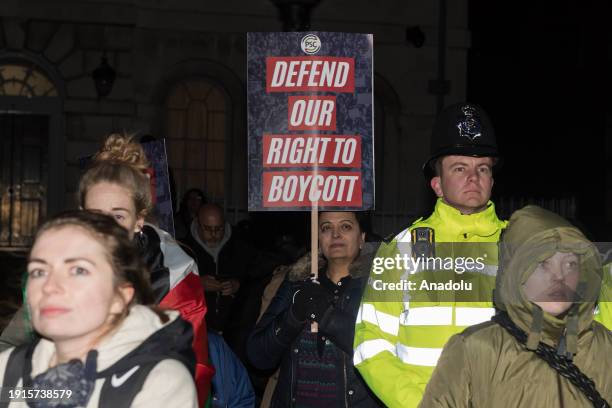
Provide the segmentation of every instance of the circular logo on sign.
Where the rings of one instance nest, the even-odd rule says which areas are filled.
[[[308,34],[302,38],[301,43],[301,48],[303,52],[309,55],[315,54],[320,50],[321,44],[319,37],[313,34]]]

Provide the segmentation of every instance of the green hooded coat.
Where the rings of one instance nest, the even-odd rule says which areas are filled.
[[[525,344],[521,344],[504,328],[492,321],[473,326],[452,337],[445,347],[422,400],[420,407],[588,407],[593,405],[578,388],[532,351],[541,342],[573,354],[573,362],[585,375],[594,381],[596,389],[605,400],[612,402],[612,334],[601,324],[593,320],[594,307],[600,289],[602,269],[597,251],[579,230],[555,214],[534,206],[529,206],[514,213],[500,243],[500,270],[497,277],[495,297],[496,308],[506,312],[514,324],[529,336]],[[579,298],[563,318],[557,318],[543,311],[525,297],[522,287],[541,261],[551,257],[556,252],[573,252],[580,256],[580,280],[577,291]],[[563,337],[565,347],[559,345]]]

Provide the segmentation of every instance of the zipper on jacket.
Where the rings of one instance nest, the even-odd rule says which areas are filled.
[[[291,373],[290,394],[290,404],[292,407],[295,406],[294,387],[294,375],[295,365],[297,365],[297,357],[296,355],[295,360],[296,364],[291,363]],[[293,344],[295,349],[291,350],[291,351],[295,353],[295,350],[298,348]]]
[[[346,361],[346,356],[342,351],[343,357],[343,362],[344,382],[344,395],[345,407],[348,408],[347,392],[348,384],[347,378]]]

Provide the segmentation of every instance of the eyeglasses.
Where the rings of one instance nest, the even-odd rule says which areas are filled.
[[[203,231],[210,233],[216,234],[220,233],[224,231],[224,226],[214,226],[202,225],[200,224],[201,227]]]

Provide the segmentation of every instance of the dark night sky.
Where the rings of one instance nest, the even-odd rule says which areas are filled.
[[[599,236],[605,211],[605,137],[605,116],[610,107],[610,101],[605,98],[610,90],[606,76],[609,72],[608,49],[611,33],[606,2],[597,2],[564,0],[553,2],[508,2],[476,0],[470,2],[470,28],[472,32],[472,46],[468,59],[468,100],[481,104],[491,114],[505,161],[503,169],[496,177],[495,196],[507,195],[547,197],[564,197],[575,195],[577,199],[578,218]]]

